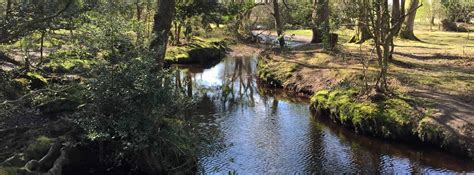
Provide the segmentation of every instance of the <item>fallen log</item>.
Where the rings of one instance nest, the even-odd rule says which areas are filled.
[[[18,66],[22,65],[22,63],[18,61],[14,60],[16,59],[11,58],[5,53],[0,51],[0,61],[2,61],[10,63],[15,65]]]

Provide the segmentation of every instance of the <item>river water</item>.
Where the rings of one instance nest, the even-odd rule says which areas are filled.
[[[293,98],[278,90],[266,87],[256,79],[256,57],[226,57],[216,65],[209,68],[184,68],[180,75],[186,84],[189,95],[198,96],[201,101],[197,110],[193,111],[193,117],[199,119],[203,128],[209,132],[208,142],[201,146],[205,148],[199,155],[199,172],[203,174],[226,174],[233,172],[240,174],[283,174],[306,173],[361,173],[365,174],[394,173],[400,174],[413,173],[474,173],[474,164],[471,160],[461,159],[427,146],[389,142],[356,134],[345,128],[326,119],[313,117],[309,109],[308,101],[304,99]]]

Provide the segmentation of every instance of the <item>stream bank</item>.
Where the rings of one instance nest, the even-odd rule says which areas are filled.
[[[370,92],[361,95],[364,79],[373,80],[377,72],[374,61],[369,61],[369,67],[364,71],[360,57],[371,57],[367,47],[362,47],[362,51],[355,45],[344,44],[334,51],[324,51],[320,45],[314,44],[302,45],[283,52],[267,50],[258,59],[258,77],[262,80],[273,86],[282,88],[297,95],[311,97],[311,110],[319,117],[326,117],[361,134],[397,141],[406,141],[412,143],[420,143],[424,145],[432,145],[462,157],[474,159],[474,142],[472,112],[474,105],[470,102],[462,99],[453,94],[443,101],[438,101],[434,98],[418,95],[421,90],[428,89],[426,92],[437,95],[441,93],[423,84],[426,78],[435,79],[436,75],[429,76],[434,73],[434,69],[427,69],[422,73],[410,67],[398,64],[393,65],[390,81],[393,94],[385,97],[372,97]],[[469,82],[474,79],[474,72],[464,72],[458,72],[471,78],[463,80],[459,79],[460,83],[465,83],[466,90],[454,91],[450,92],[469,96]],[[415,64],[413,59],[409,57],[396,55],[396,61],[408,64]],[[424,74],[422,80],[416,79],[417,74]],[[446,110],[447,106],[454,106],[461,103],[460,108],[453,107]],[[447,67],[449,71],[455,72],[459,69]],[[450,84],[439,79],[440,85]],[[457,120],[451,118],[463,117],[465,119]],[[449,91],[450,89],[443,87],[439,89]],[[434,63],[424,63],[427,67]],[[470,60],[464,57],[465,62]]]

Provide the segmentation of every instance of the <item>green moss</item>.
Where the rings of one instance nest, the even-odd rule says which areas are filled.
[[[42,75],[37,72],[28,72],[27,71],[26,76],[22,77],[28,79],[29,84],[28,84],[30,88],[35,89],[41,88],[47,85],[48,83],[47,79],[42,76]],[[24,81],[23,83],[25,83]]]
[[[418,136],[422,141],[441,144],[439,145],[444,146],[452,145],[456,141],[453,139],[457,137],[454,136],[445,130],[446,129],[436,123],[433,118],[429,117],[424,117],[418,124],[417,128],[416,129]]]
[[[28,86],[31,81],[25,78],[15,78],[14,81],[19,85],[22,87],[24,87]]]
[[[413,119],[416,115],[415,111],[412,106],[405,101],[401,99],[388,99],[388,100],[384,102],[385,108],[386,109],[384,115],[393,120],[397,124],[403,126],[408,125]]]
[[[258,74],[259,78],[270,83],[271,84],[278,86],[282,86],[284,82],[285,82],[290,78],[291,78],[293,74],[297,69],[297,64],[293,63],[269,64],[265,61],[265,58],[260,58],[258,62]]]
[[[0,167],[0,175],[17,175],[18,167]]]
[[[342,89],[328,90],[322,90],[317,92],[311,99],[311,103],[314,109],[328,111],[332,117],[344,125],[351,126],[357,131],[378,135],[384,137],[395,137],[410,134],[406,129],[419,119],[419,118],[416,112],[409,103],[399,98],[394,97],[389,99],[380,101],[360,100],[356,98],[359,91],[353,88],[340,88]]]
[[[89,54],[84,52],[77,51],[71,50],[73,51],[59,51],[47,57],[49,58],[48,62],[43,66],[48,70],[54,72],[70,72],[74,70],[76,70],[83,71],[88,70],[94,65],[98,64],[97,60],[93,59],[93,56]]]
[[[37,79],[44,83],[47,83],[47,80],[40,74],[36,72],[29,72],[28,71],[27,76],[32,78]]]
[[[34,159],[38,160],[44,156],[48,151],[53,142],[53,139],[44,136],[40,136],[31,144],[27,147],[26,151],[26,155],[28,159]]]
[[[182,61],[190,59],[189,53],[190,49],[189,47],[172,47],[168,49],[167,48],[166,57],[165,55],[165,60],[176,62],[182,62]]]
[[[208,38],[194,37],[192,43],[182,46],[172,47],[168,48],[166,54],[165,59],[168,63],[175,64],[187,64],[192,63],[205,62],[209,61],[208,59],[214,59],[220,57],[225,50],[227,44],[225,39],[221,38]]]

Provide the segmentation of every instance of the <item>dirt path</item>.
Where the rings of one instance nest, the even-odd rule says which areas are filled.
[[[474,105],[471,103],[467,103],[462,100],[452,96],[452,95],[430,90],[422,89],[413,91],[413,96],[424,98],[429,100],[435,103],[437,111],[432,117],[438,124],[442,125],[455,133],[474,141]]]

